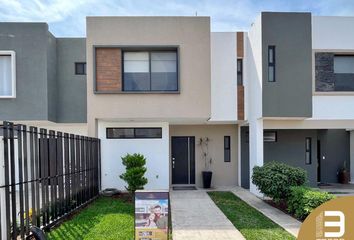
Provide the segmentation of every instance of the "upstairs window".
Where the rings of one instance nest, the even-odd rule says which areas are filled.
[[[123,67],[124,71],[123,76],[123,91],[140,92],[178,91],[177,61],[177,51],[172,51],[124,51],[123,56]]]
[[[86,63],[84,62],[76,62],[75,65],[75,74],[78,75],[86,75]]]
[[[0,98],[15,98],[16,96],[16,78],[15,59],[15,52],[13,51],[0,51]]]
[[[237,85],[243,85],[243,63],[242,59],[237,59]]]
[[[268,82],[274,82],[276,81],[275,74],[275,46],[268,46]]]

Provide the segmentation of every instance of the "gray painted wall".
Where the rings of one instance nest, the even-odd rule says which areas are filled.
[[[47,60],[46,64],[47,72],[47,83],[48,113],[48,120],[50,121],[54,121],[55,123],[57,117],[56,110],[57,104],[56,102],[57,94],[61,94],[57,92],[57,72],[56,67],[57,69],[57,63],[56,38],[49,32],[47,32]]]
[[[277,134],[277,142],[264,142],[264,162],[277,161],[285,163],[296,167],[300,167],[306,170],[308,174],[308,181],[311,186],[317,186],[317,130],[276,130]],[[311,137],[312,141],[312,164],[309,165],[305,164],[305,141],[306,137]]]
[[[14,50],[16,53],[16,99],[0,99],[0,120],[48,120],[47,78],[47,40],[48,26],[44,23],[0,23],[0,50]]]
[[[350,170],[350,133],[342,129],[332,129],[328,130],[318,130],[318,138],[321,143],[321,165],[321,174],[320,178],[321,182],[334,183],[338,182],[338,172],[346,161],[346,167]]]
[[[0,50],[12,50],[16,52],[16,98],[12,99],[0,99],[0,120],[45,120],[62,123],[85,123],[87,111],[86,102],[86,75],[75,75],[75,62],[85,62],[86,58],[85,39],[56,39],[48,30],[48,25],[45,23],[0,23]]]
[[[280,13],[262,12],[262,38],[263,90],[263,117],[312,117],[312,48],[311,25],[311,13]],[[276,82],[268,82],[268,45],[275,45],[276,59],[275,57]]]
[[[59,94],[57,97],[57,121],[64,123],[82,123],[86,122],[87,114],[87,105],[86,75],[75,75],[75,62],[86,62],[86,43],[85,38],[57,38],[57,86]]]

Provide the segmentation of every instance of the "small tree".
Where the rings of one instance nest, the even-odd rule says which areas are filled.
[[[123,164],[126,168],[126,172],[120,175],[120,178],[125,181],[128,185],[126,188],[133,195],[135,191],[139,189],[143,189],[145,184],[147,184],[148,180],[144,176],[145,173],[147,169],[145,168],[146,161],[145,157],[141,154],[140,154],[134,153],[136,154],[126,154],[122,159]]]

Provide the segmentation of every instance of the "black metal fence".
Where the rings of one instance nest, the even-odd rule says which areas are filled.
[[[0,129],[0,239],[23,239],[29,235],[31,225],[46,229],[78,208],[86,204],[98,196],[100,187],[100,139],[59,132],[33,127],[28,128],[24,125],[15,125],[9,122],[4,122]]]

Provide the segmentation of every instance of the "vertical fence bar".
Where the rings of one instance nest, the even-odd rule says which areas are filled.
[[[36,141],[34,138],[34,127],[30,127],[29,130],[29,135],[30,143],[29,141],[30,157],[30,161],[31,189],[31,202],[32,216],[32,220],[31,220],[33,225],[37,225],[37,221],[36,217],[37,213],[36,208],[36,202],[35,195],[36,197],[35,181],[36,177],[35,176],[35,160],[34,146],[34,142]]]
[[[66,202],[65,207],[65,212],[67,212],[69,211],[70,199],[70,183],[69,164],[69,137],[68,133],[64,133],[64,146],[65,170],[65,198]]]
[[[10,159],[11,165],[10,169],[11,181],[11,202],[12,218],[11,216],[12,224],[12,239],[16,239],[17,237],[17,227],[16,214],[17,216],[16,209],[16,191],[15,164],[15,158],[14,139],[14,126],[11,122],[9,125],[10,139]]]
[[[75,176],[74,178],[75,172],[75,152],[74,135],[72,134],[70,134],[70,151],[71,159],[70,172],[71,190],[72,195],[70,209],[73,209],[74,205],[76,205],[76,199],[75,184],[76,186],[75,180]]]
[[[11,144],[9,140],[10,136],[9,129],[10,124],[8,122],[4,122],[4,168],[5,174],[4,172],[5,178],[5,182],[4,180],[5,186],[5,209],[6,225],[5,234],[3,232],[1,236],[2,237],[5,235],[6,239],[10,239],[11,228],[10,215],[10,189],[9,184],[10,172],[9,174],[10,163],[9,156],[10,158],[9,149],[9,144]]]
[[[98,187],[98,191],[101,191],[102,187],[101,172],[101,141],[100,139],[96,140],[98,141],[98,175],[99,173],[98,177],[99,183]]]
[[[17,125],[16,129],[17,133],[18,151],[17,149],[18,157],[18,171],[19,197],[19,207],[20,213],[19,211],[20,223],[20,232],[21,238],[24,238],[24,208],[23,186],[23,164],[22,153],[23,155],[22,148],[22,125]]]
[[[40,163],[42,167],[42,175],[43,187],[42,191],[43,201],[43,225],[47,225],[49,223],[50,215],[49,202],[50,204],[49,193],[49,166],[48,141],[47,130],[45,129],[40,129],[41,133],[42,140],[40,148],[41,150],[42,155],[41,153]]]
[[[89,169],[90,153],[90,139],[91,138],[87,137],[87,147],[86,152],[87,150],[86,166],[86,173],[87,189],[87,200],[91,199],[90,198],[90,190],[89,192],[90,187],[90,183],[89,179],[90,181]]]
[[[51,198],[50,205],[50,220],[53,221],[56,217],[56,184],[55,179],[56,169],[56,144],[55,139],[54,137],[55,133],[52,129],[49,132],[49,137],[48,141],[49,149],[48,154],[49,152],[49,159],[48,166],[49,174],[50,200]]]
[[[76,149],[75,154],[75,182],[76,202],[75,206],[78,207],[80,205],[79,196],[79,162],[80,157],[79,140],[77,135],[75,135],[73,136],[74,140],[75,148]]]
[[[36,198],[35,205],[35,210],[36,226],[39,227],[40,227],[41,223],[40,222],[41,212],[40,205],[41,207],[40,192],[40,173],[39,154],[39,146],[38,129],[35,127],[33,127],[33,133],[34,147],[33,152],[34,150],[34,162],[35,172],[34,170],[35,178],[35,200]]]
[[[25,214],[24,212],[25,218],[25,233],[27,237],[29,234],[29,222],[30,218],[29,213],[29,195],[28,176],[28,160],[27,137],[27,128],[24,124],[22,127],[23,139],[22,137],[23,143],[23,162],[24,174],[25,202],[24,201],[25,207]]]
[[[81,189],[80,185],[81,183],[81,174],[80,163],[81,159],[80,154],[80,136],[76,135],[75,134],[76,150],[76,172],[77,172],[76,176],[77,194],[77,204],[78,206],[81,205]]]
[[[88,150],[88,138],[86,137],[84,137],[85,141],[85,150],[84,148],[85,153],[84,164],[85,168],[83,169],[85,169],[84,174],[84,181],[85,191],[84,189],[85,195],[85,203],[88,199],[88,195],[87,192],[88,194],[87,187],[87,166]]]
[[[63,167],[64,167],[63,162],[63,141],[62,134],[61,132],[57,132],[57,176],[59,176],[58,178],[59,204],[58,209],[59,207],[59,216],[62,216],[64,213],[64,189],[63,172],[64,174]]]
[[[84,155],[85,157],[84,150],[84,138],[82,135],[80,138],[80,167],[81,171],[80,176],[81,180],[80,187],[81,188],[80,191],[81,204],[85,203],[84,202],[84,163],[83,165],[84,159]]]

